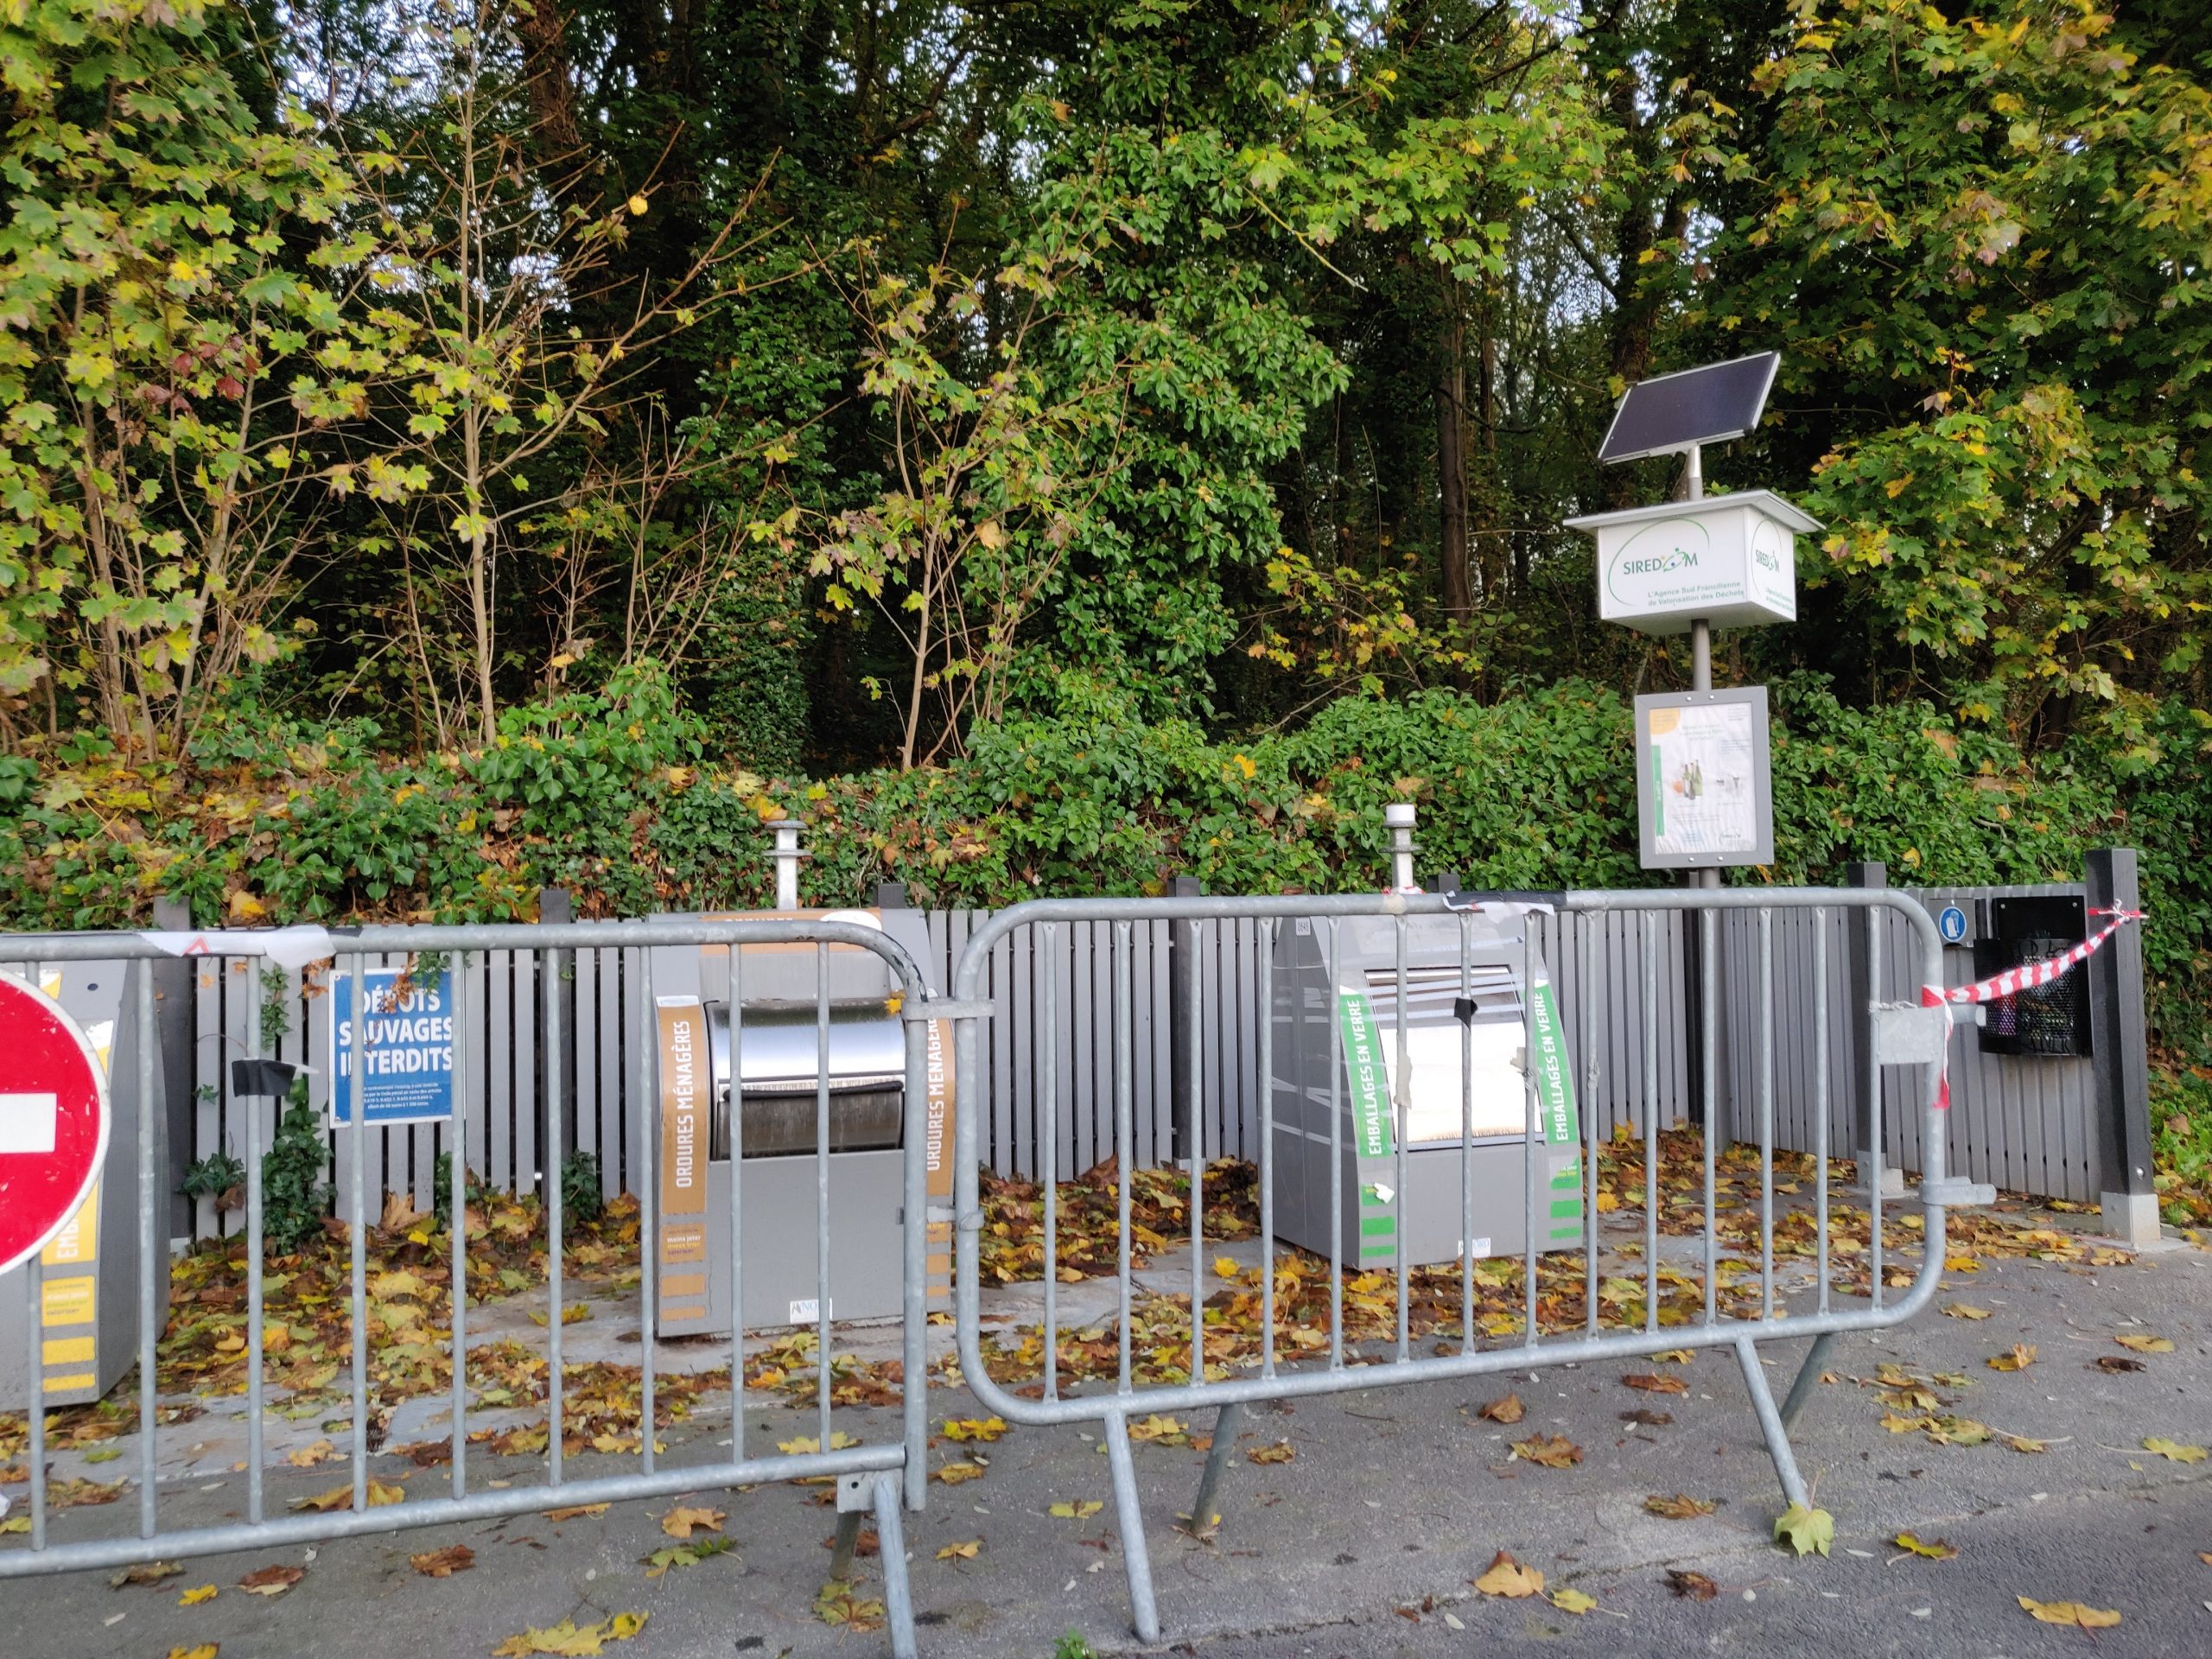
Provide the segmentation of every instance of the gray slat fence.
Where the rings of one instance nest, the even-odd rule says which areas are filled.
[[[606,1197],[629,1191],[643,1152],[632,1071],[640,969],[634,950],[577,950],[550,969],[529,952],[482,952],[468,966],[469,1167],[495,1190],[529,1193],[542,1181],[539,1039],[549,984],[572,998],[573,1067],[562,1092],[575,1115],[566,1144],[596,1157]],[[982,1139],[988,1165],[1004,1173],[1039,1177],[1039,1116],[1049,1097],[1056,1120],[1057,1179],[1070,1179],[1111,1153],[1113,949],[1109,925],[1078,922],[1002,939],[989,964],[989,1119]],[[1583,1102],[1603,1133],[1642,1121],[1649,1041],[1662,1122],[1695,1116],[1683,969],[1685,916],[1676,912],[1530,916],[1556,989],[1579,1084],[1589,1076],[1586,1043],[1594,1035],[1596,1088]],[[2092,1063],[1983,1054],[1975,1031],[1964,1025],[1953,1050],[1950,1167],[1979,1181],[2084,1202],[2098,1198]],[[1208,1156],[1257,1154],[1258,924],[1209,921],[1198,926],[1199,1103]],[[243,1155],[246,1110],[261,1113],[263,1146],[274,1132],[272,1103],[231,1095],[228,1061],[245,1054],[246,963],[197,966],[195,1157],[220,1149]],[[1814,1148],[1813,917],[1794,911],[1775,916],[1775,1103],[1777,1144],[1796,1151]],[[1135,1154],[1141,1164],[1166,1162],[1172,1148],[1167,923],[1141,922],[1130,928]],[[1755,1131],[1756,916],[1738,912],[1721,918],[1715,1089],[1723,1128],[1741,1138]],[[1827,916],[1830,1147],[1848,1156],[1857,1094],[1851,1039],[1848,922],[1836,912]],[[265,1052],[309,1070],[309,1098],[320,1115],[328,1100],[328,1000],[319,979],[274,969],[269,1005],[282,1009],[283,1030]],[[430,1207],[443,1125],[372,1128],[368,1189],[404,1192],[418,1209]],[[925,971],[940,989],[987,911],[931,912]],[[1898,1001],[1916,995],[1903,924],[1886,921],[1881,996]],[[1917,1127],[1894,1089],[1885,1112],[1885,1158],[1899,1168],[1918,1167]],[[1916,892],[1931,911],[1956,899],[2082,892],[2063,885]],[[1971,979],[1971,952],[1946,952],[1949,982]],[[1645,963],[1656,966],[1656,1020],[1646,1027]],[[201,1236],[218,1230],[215,1201],[200,1199],[195,1224]],[[1048,979],[1058,1014],[1048,1042],[1040,1014]],[[327,1136],[343,1191],[346,1137]],[[1595,971],[1596,1005],[1585,1008],[1586,970]]]

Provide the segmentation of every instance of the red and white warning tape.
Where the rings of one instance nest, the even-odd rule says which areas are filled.
[[[1986,1003],[2050,984],[2069,970],[2086,960],[2128,923],[2141,920],[2142,911],[2090,911],[2089,915],[2113,918],[2100,931],[2057,956],[2019,966],[1968,985],[1955,987],[1923,986],[1921,1005],[1925,1007],[1943,1007],[1946,1010],[1946,1062],[1939,1084],[1937,1109],[1947,1109],[1949,1104],[1948,1071],[1948,1040],[1952,1022],[1948,1010],[1951,1006]]]

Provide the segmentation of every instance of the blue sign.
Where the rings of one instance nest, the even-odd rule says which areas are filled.
[[[370,1125],[446,1119],[454,1116],[453,986],[450,967],[435,972],[372,969],[366,973],[367,999],[363,1015],[365,1119]],[[354,1094],[353,976],[340,971],[333,975],[327,1001],[331,1010],[333,1070],[330,1114],[333,1124],[351,1124]]]
[[[1937,918],[1938,930],[1942,938],[1948,944],[1958,944],[1965,941],[1967,931],[1967,918],[1962,908],[1955,905],[1944,906]]]

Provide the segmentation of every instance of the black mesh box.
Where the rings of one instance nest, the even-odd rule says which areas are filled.
[[[2061,1058],[2087,1057],[2092,1052],[2088,996],[2088,964],[2076,963],[2049,984],[1989,1002],[1980,1045],[1985,1052]],[[1988,899],[1987,924],[1974,948],[1976,980],[2057,957],[2086,938],[2085,900],[2079,897],[2015,897]]]

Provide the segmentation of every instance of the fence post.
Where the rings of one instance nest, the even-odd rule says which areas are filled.
[[[1871,907],[1855,908],[1850,924],[1848,960],[1849,1027],[1852,1059],[1853,1116],[1849,1147],[1861,1173],[1875,1166],[1877,1103],[1882,1103],[1882,1070],[1874,1064],[1870,1004],[1882,994],[1873,972],[1874,930],[1884,925],[1882,916]],[[1886,887],[1886,864],[1878,861],[1853,861],[1846,867],[1846,884],[1857,888]],[[1904,1169],[1885,1158],[1880,1163],[1883,1198],[1901,1198],[1904,1192]]]
[[[194,1044],[196,1011],[194,985],[198,965],[188,959],[158,961],[150,965],[164,1077],[168,1156],[165,1179],[170,1219],[168,1237],[189,1240],[195,1226],[194,1204],[176,1191],[195,1154],[197,1110]],[[159,931],[189,931],[194,925],[189,901],[166,894],[155,899],[152,908],[153,926]]]
[[[560,1144],[568,1155],[579,1147],[575,1063],[575,1001],[572,951],[554,950],[541,951],[537,969],[542,990],[536,1017],[540,1039],[536,1044],[536,1149],[541,1164],[549,1143],[546,1119],[549,1067],[558,1068],[549,1075],[559,1078],[563,1116]],[[547,887],[539,891],[538,921],[544,925],[565,925],[575,920],[572,893],[564,889]],[[554,998],[559,999],[558,1052],[550,1054],[543,1039],[548,1010]],[[544,1169],[542,1179],[549,1185],[562,1179],[562,1170]]]
[[[1199,924],[1178,919],[1169,924],[1169,1003],[1171,1157],[1177,1161],[1187,1160],[1191,1154],[1199,1065],[1199,1019],[1196,1003],[1199,969],[1198,957]],[[1179,898],[1202,896],[1203,886],[1197,877],[1179,875],[1169,879],[1168,896]]]
[[[2123,925],[2084,965],[2087,973],[2100,1162],[2101,1205],[2106,1226],[2113,1235],[2139,1249],[2160,1239],[2148,1108],[2147,1036],[2141,927]],[[2085,855],[2084,878],[2089,927],[2094,931],[2109,923],[2112,912],[2140,909],[2137,854],[2131,849],[2098,849]]]

